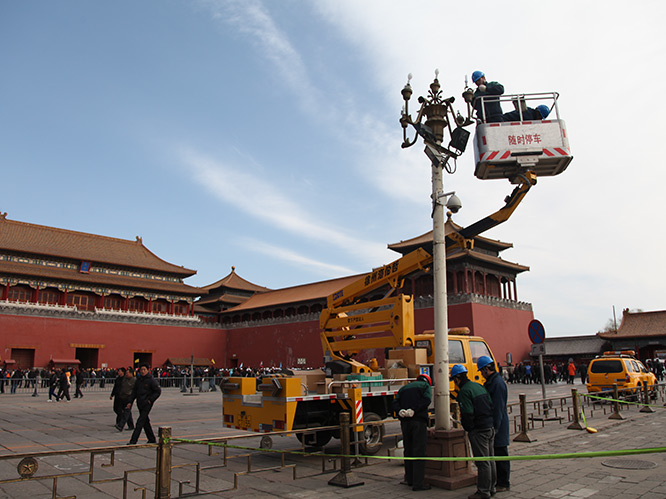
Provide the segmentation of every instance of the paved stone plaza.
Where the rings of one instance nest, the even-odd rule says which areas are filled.
[[[26,394],[0,395],[0,456],[123,445],[115,454],[113,466],[105,466],[111,460],[108,452],[95,457],[94,481],[121,477],[128,471],[127,498],[140,498],[144,486],[148,497],[154,497],[154,473],[130,471],[155,467],[156,447],[125,447],[130,432],[119,433],[113,426],[115,418],[108,391],[96,391],[69,402],[48,403],[45,393],[35,397]],[[579,459],[512,461],[512,491],[497,494],[498,498],[660,498],[666,498],[666,453]],[[238,489],[206,495],[216,497],[267,497],[302,498],[348,497],[381,498],[406,496],[464,498],[474,492],[474,487],[451,491],[436,489],[417,493],[399,483],[403,475],[400,461],[370,461],[370,465],[354,469],[354,476],[365,484],[351,489],[327,485],[336,472],[331,472],[333,461],[319,457],[289,456],[284,464],[296,466],[296,481],[291,467],[238,476]],[[588,423],[600,431],[596,434],[566,429],[567,425],[549,421],[529,432],[533,443],[512,443],[510,453],[514,455],[535,455],[666,446],[666,409],[657,408],[654,414],[639,413],[637,407],[623,412],[625,421],[613,421],[599,409]],[[239,431],[224,429],[221,423],[221,395],[219,391],[185,395],[176,389],[165,389],[151,414],[153,427],[171,427],[174,438],[200,439],[237,435]],[[177,445],[173,452],[173,465],[193,464],[173,470],[172,497],[178,497],[180,480],[185,494],[193,492],[195,483],[194,462],[202,466],[200,487],[204,490],[230,490],[234,484],[234,474],[248,470],[247,451],[228,450],[230,458],[224,467],[223,453],[210,456],[206,445]],[[58,497],[102,498],[123,497],[122,480],[91,484],[86,476],[57,479]],[[38,457],[38,476],[69,473],[88,473],[91,453]],[[53,479],[0,485],[0,498],[32,498],[51,497]],[[251,470],[281,467],[280,454],[252,454]],[[16,479],[18,459],[1,459],[0,480]],[[512,400],[516,400],[518,392],[527,393],[529,399],[540,398],[540,387],[533,385],[509,386]],[[298,443],[294,437],[276,437],[272,449],[298,449]],[[571,385],[558,384],[548,387],[548,396],[569,394]],[[242,446],[258,447],[260,439],[254,435],[237,443]],[[338,441],[334,440],[326,448],[327,453],[340,452]],[[387,433],[397,433],[397,424],[387,425]]]

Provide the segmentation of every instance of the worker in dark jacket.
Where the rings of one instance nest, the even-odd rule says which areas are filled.
[[[393,407],[394,413],[400,420],[403,437],[404,457],[425,457],[426,451],[428,416],[428,408],[432,400],[432,383],[429,376],[421,373],[416,380],[400,388],[393,401]],[[427,490],[431,488],[425,481],[425,460],[404,460],[405,478],[403,484],[411,486],[413,491]]]
[[[477,367],[485,379],[484,387],[490,395],[493,405],[493,416],[495,432],[494,445],[494,456],[508,456],[509,436],[509,419],[507,411],[507,406],[508,392],[506,383],[496,370],[496,365],[492,358],[488,356],[482,356],[477,361]],[[510,461],[496,461],[497,481],[496,491],[499,492],[510,490]]]
[[[486,123],[503,122],[503,117],[502,109],[499,100],[504,91],[503,85],[495,81],[487,82],[485,75],[482,71],[474,71],[472,75],[472,80],[477,86],[474,95],[473,105],[477,113],[477,118]]]
[[[126,408],[130,409],[133,402],[136,401],[139,412],[139,416],[136,422],[135,427],[128,445],[135,445],[137,442],[142,430],[144,430],[149,443],[156,443],[156,439],[150,423],[149,414],[155,402],[161,394],[161,389],[158,382],[150,373],[150,368],[148,364],[142,363],[139,369],[139,375],[136,379],[131,396]]]
[[[489,394],[483,386],[468,379],[466,366],[458,364],[451,369],[450,376],[458,390],[457,400],[460,407],[461,417],[461,422],[468,435],[474,457],[485,457],[494,455],[494,434],[493,405]],[[496,493],[496,469],[494,461],[475,461],[478,470],[477,483],[477,490],[475,494],[470,495],[468,499],[487,499]]]
[[[545,105],[540,105],[535,108],[528,107],[522,111],[522,121],[539,121],[544,120],[550,115],[550,108]],[[503,122],[512,122],[521,121],[521,113],[517,110],[516,110],[503,114]]]

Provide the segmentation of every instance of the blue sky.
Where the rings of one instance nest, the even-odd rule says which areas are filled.
[[[484,235],[515,244],[502,257],[532,269],[518,278],[518,298],[533,304],[535,313],[552,336],[595,333],[612,315],[612,309],[664,310],[662,250],[666,237],[659,221],[664,210],[663,99],[658,99],[666,44],[660,25],[666,11],[662,2],[477,2],[473,5],[436,1],[241,0],[35,1],[0,2],[0,169],[3,187],[0,209],[11,219],[128,239],[141,235],[145,245],[163,259],[199,271],[188,283],[204,286],[226,275],[233,264],[242,277],[273,289],[362,272],[397,258],[385,246],[430,230],[430,167],[421,147],[401,150],[400,91],[410,71],[415,95],[425,94],[437,67],[444,93],[456,96],[459,110],[465,76],[478,69],[504,84],[508,93],[557,91],[575,159],[564,175],[541,179],[509,221]],[[447,189],[456,190],[465,207],[453,219],[464,226],[498,209],[513,186],[504,181],[479,181],[473,177],[473,154],[470,149],[458,162],[457,172],[444,178]]]

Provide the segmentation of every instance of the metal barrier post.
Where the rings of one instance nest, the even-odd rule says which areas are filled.
[[[346,412],[342,412],[340,415],[340,433],[343,457],[341,459],[341,470],[336,476],[329,480],[328,484],[347,488],[362,485],[365,483],[356,478],[354,474],[351,470],[351,464],[350,457],[351,453],[350,444],[350,415]]]
[[[512,440],[519,442],[527,442],[527,443],[535,441],[528,436],[527,431],[528,420],[527,416],[526,395],[524,394],[519,394],[520,407],[521,427],[521,433]]]
[[[580,422],[579,415],[580,417],[580,406],[577,389],[571,389],[573,405],[573,412],[574,410],[573,418],[573,422],[566,428],[569,429],[580,430],[584,430],[585,428]]]
[[[656,412],[649,406],[650,400],[649,387],[647,383],[646,382],[643,386],[643,392],[644,404],[645,404],[639,411],[639,412],[644,413],[651,413]]]
[[[613,412],[608,419],[618,420],[622,420],[626,419],[620,414],[619,402],[618,396],[619,397],[618,391],[617,384],[613,384],[613,400],[614,398],[613,407]]]
[[[159,432],[156,465],[156,476],[155,499],[169,499],[171,495],[170,489],[171,483],[172,445],[171,440],[171,427],[160,427]]]

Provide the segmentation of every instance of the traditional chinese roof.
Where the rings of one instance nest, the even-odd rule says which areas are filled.
[[[598,333],[599,337],[610,340],[629,338],[637,338],[649,336],[653,337],[658,336],[666,336],[666,311],[638,312],[630,312],[627,308],[623,312],[622,320],[617,332],[612,332]]]
[[[419,236],[388,245],[388,248],[404,255],[420,247],[424,248],[428,252],[432,253],[433,239],[433,231],[429,231]],[[487,238],[480,236],[475,236],[474,240],[475,247],[497,252],[513,247],[513,244]],[[445,225],[445,234],[447,235],[453,232],[462,230],[462,226],[455,223],[449,218]]]
[[[580,336],[558,337],[545,339],[545,352],[546,356],[592,355],[596,355],[602,353],[607,340],[603,339],[596,335],[582,335]]]
[[[4,278],[26,279],[30,281],[40,281],[43,285],[57,287],[60,283],[85,284],[91,286],[125,289],[130,288],[141,290],[146,290],[183,295],[197,296],[201,294],[199,289],[183,283],[178,280],[172,281],[153,279],[142,277],[134,277],[96,272],[84,273],[68,268],[60,268],[4,261],[0,259],[0,274]]]
[[[182,278],[194,275],[196,271],[172,264],[162,260],[145,247],[139,237],[133,241],[62,229],[15,221],[6,218],[6,214],[1,214],[0,219],[0,250],[48,257],[90,262],[121,267],[141,269],[178,275]]]
[[[209,296],[205,296],[200,299],[195,303],[198,305],[208,305],[217,303],[230,304],[237,305],[245,301],[250,297],[230,294],[223,294],[221,295]]]
[[[238,306],[225,311],[224,314],[229,314],[252,309],[258,309],[293,303],[299,303],[322,299],[353,282],[358,279],[361,275],[356,275],[336,279],[307,284],[259,293],[254,295],[242,304]]]
[[[483,264],[487,267],[493,267],[502,270],[510,270],[516,273],[521,273],[529,270],[530,267],[510,262],[496,256],[478,252],[473,250],[467,250],[467,249],[451,255],[447,255],[447,262],[452,263],[462,260],[469,262],[472,261],[476,261]]]
[[[235,267],[232,266],[231,272],[223,278],[211,284],[200,288],[202,292],[209,292],[218,288],[224,288],[257,292],[262,292],[270,290],[268,288],[254,284],[237,275],[235,271]]]

